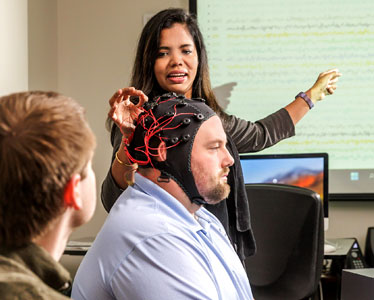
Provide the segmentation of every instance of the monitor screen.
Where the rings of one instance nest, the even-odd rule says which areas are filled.
[[[314,153],[304,154],[280,154],[258,155],[241,155],[240,158],[245,184],[254,183],[265,183],[284,184],[297,186],[310,189],[318,193],[323,202],[323,206],[325,219],[328,218],[328,157],[327,153]],[[329,226],[325,223],[325,229]]]
[[[325,152],[329,154],[329,200],[374,200],[374,105],[372,105],[372,88],[374,81],[374,50],[374,0],[353,1],[349,0],[313,1],[215,0],[190,0],[190,10],[196,13],[199,26],[201,30],[207,50],[212,87],[219,103],[229,113],[246,120],[255,121],[263,118],[291,102],[298,93],[311,87],[321,72],[336,67],[344,75],[339,79],[337,92],[317,103],[313,109],[296,125],[297,135],[261,152],[262,154]]]

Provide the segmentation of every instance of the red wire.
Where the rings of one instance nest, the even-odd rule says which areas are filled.
[[[193,113],[177,113],[177,103],[174,106],[174,113],[171,117],[162,116],[157,119],[154,115],[151,109],[147,111],[143,109],[143,113],[136,123],[136,126],[142,126],[146,133],[144,137],[144,144],[141,146],[135,148],[134,150],[142,153],[146,156],[146,160],[138,160],[131,156],[126,146],[124,148],[126,154],[128,158],[131,163],[136,163],[139,165],[146,165],[150,163],[152,167],[154,167],[150,156],[157,156],[157,154],[154,154],[150,151],[156,151],[157,148],[150,147],[149,143],[152,138],[156,136],[159,132],[164,131],[174,130],[181,126],[181,123],[173,127],[167,127],[175,118],[184,115],[190,116],[195,114]],[[164,101],[160,101],[160,96],[156,101],[157,105],[176,99],[176,97],[170,98]],[[129,138],[124,140],[126,145],[128,145],[129,145],[133,137],[133,133]],[[178,142],[165,148],[168,149],[178,146],[180,144],[180,140]],[[159,136],[160,143],[164,141],[168,138]],[[147,129],[148,120],[153,120],[152,124]]]

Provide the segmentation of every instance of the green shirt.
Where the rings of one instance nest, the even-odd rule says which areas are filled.
[[[34,244],[30,244],[24,247],[16,249],[11,249],[0,247],[0,294],[2,300],[19,299],[25,300],[32,299],[53,299],[57,300],[70,299],[63,294],[68,294],[71,289],[71,278],[69,273],[63,266],[53,259],[47,251]]]

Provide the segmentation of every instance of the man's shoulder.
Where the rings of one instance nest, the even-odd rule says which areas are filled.
[[[122,247],[128,246],[130,251],[134,245],[151,238],[155,236],[182,235],[186,231],[194,231],[186,225],[184,217],[179,215],[170,209],[163,207],[161,202],[158,203],[150,197],[148,201],[140,201],[136,204],[134,199],[121,199],[131,203],[123,203],[112,208],[110,213],[95,242],[113,243]]]
[[[139,195],[133,195],[138,192],[136,190],[130,191],[126,190],[111,209],[110,213],[95,240],[90,250],[95,259],[99,258],[103,261],[107,262],[114,267],[127,257],[136,247],[152,241],[165,241],[172,240],[174,236],[181,241],[190,241],[192,238],[201,227],[194,221],[192,216],[186,211],[184,207],[176,209],[172,206],[167,205],[152,195],[142,194],[140,199]],[[105,245],[115,245],[109,251]]]
[[[37,299],[44,300],[51,299],[62,300],[71,299],[61,294],[44,284],[40,284],[40,282],[34,281],[28,276],[23,277],[11,278],[14,280],[4,282],[0,280],[0,294],[2,300],[11,300],[15,299],[26,300]]]
[[[0,256],[0,291],[1,299],[7,300],[14,299],[16,295],[18,299],[57,299],[57,300],[70,299],[56,291],[47,285],[32,272],[22,265],[11,259]]]
[[[165,219],[165,213],[162,208],[162,202],[147,194],[138,191],[130,187],[125,190],[117,200],[115,204],[112,208],[107,218],[105,226],[114,227],[112,230],[117,231],[125,228],[127,232],[139,228],[148,228],[147,232],[162,230],[166,229],[161,225],[165,224],[159,220]]]
[[[173,199],[170,195],[166,195],[166,192],[155,187],[151,192],[147,193],[136,188],[129,187],[120,196],[111,210],[104,227],[109,227],[111,232],[125,231],[129,234],[134,231],[141,231],[147,236],[160,234],[169,232],[172,227],[179,228],[191,217],[187,210],[175,199]]]

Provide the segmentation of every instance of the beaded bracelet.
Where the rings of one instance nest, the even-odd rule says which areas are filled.
[[[301,92],[295,96],[295,99],[299,97],[301,97],[308,105],[311,110],[314,106],[314,104],[311,100],[304,92]]]

